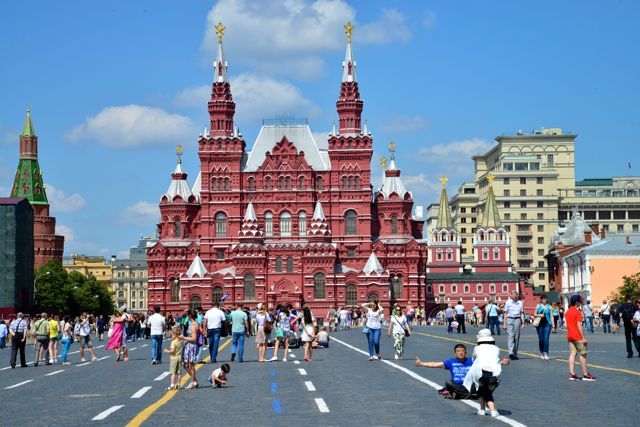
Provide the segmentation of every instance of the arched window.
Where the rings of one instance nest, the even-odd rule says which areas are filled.
[[[345,229],[346,235],[357,235],[357,215],[355,211],[351,210],[350,210],[346,212],[345,217]]]
[[[176,219],[174,222],[174,235],[176,238],[180,238],[181,236],[181,223],[179,219]]]
[[[493,260],[500,260],[500,249],[496,247],[497,248],[493,248]]]
[[[275,270],[277,273],[281,273],[282,271],[282,257],[278,256],[275,260]]]
[[[299,235],[303,236],[306,235],[307,228],[307,224],[306,213],[304,212],[300,212],[299,215],[299,220],[298,225]]]
[[[283,237],[291,237],[292,227],[292,225],[291,214],[287,212],[283,212],[280,216],[280,236]]]
[[[431,294],[433,292],[432,285],[427,285],[426,288],[426,292],[427,294]]]
[[[224,182],[225,184],[225,190],[228,191],[230,190],[230,180],[229,178],[225,178]]]
[[[496,291],[495,284],[490,284],[489,289],[491,294],[495,294]]]
[[[251,176],[248,180],[248,190],[250,191],[254,191],[255,189],[255,179],[252,177]]]
[[[265,215],[265,236],[270,237],[273,235],[273,214],[270,212],[266,212]]]
[[[482,284],[478,284],[477,287],[477,293],[481,293],[483,292],[483,288]]]
[[[402,278],[400,275],[396,275],[391,277],[390,281],[391,299],[394,300],[402,298]]]
[[[446,260],[448,261],[452,261],[453,259],[453,250],[449,248],[446,251]]]
[[[212,297],[212,301],[215,302],[220,302],[223,296],[223,288],[219,286],[217,286],[213,288]]]
[[[464,293],[469,293],[470,291],[470,285],[468,284],[464,284],[463,289]]]
[[[290,177],[286,177],[285,179],[285,183],[286,189],[290,189],[291,187],[291,179]]]
[[[279,176],[279,187],[280,189],[284,189],[285,187],[285,178],[281,176],[280,178]]]
[[[226,237],[227,235],[227,217],[225,213],[221,212],[217,213],[215,218],[216,230],[216,237]]]
[[[211,179],[211,190],[214,191],[216,190],[216,179],[217,178],[213,177]]]
[[[489,260],[489,249],[485,247],[485,248],[482,249],[482,260]]]
[[[218,191],[223,191],[224,189],[224,178],[219,178],[217,179],[218,185]]]
[[[353,177],[349,176],[351,177],[348,177],[348,188],[351,189],[354,187],[353,182]]]
[[[171,281],[173,282],[171,286],[171,302],[179,302],[180,300],[180,284],[178,280],[174,280],[176,281]]]
[[[342,188],[345,189],[347,188],[347,178],[348,177],[344,176],[342,178]]]
[[[375,302],[373,301],[379,302],[380,300],[378,294],[374,292],[373,292],[369,294],[367,300],[369,302]]]
[[[265,179],[265,190],[271,190],[271,177],[267,176]]]
[[[192,296],[189,302],[189,308],[193,310],[195,310],[200,307],[202,306],[202,301],[200,297],[196,295],[197,296]]]
[[[437,249],[439,250],[436,250],[436,260],[438,261],[442,261],[443,259],[443,251],[441,249]]]
[[[247,274],[244,278],[244,299],[247,300],[255,300],[255,276],[251,274]]]
[[[322,176],[318,176],[317,178],[316,176],[316,189],[319,190],[323,190],[324,188],[323,178]]]
[[[287,273],[293,273],[293,259],[290,255],[286,260],[286,269]]]
[[[345,301],[346,305],[356,305],[357,303],[357,289],[356,285],[352,284],[348,284],[346,288],[346,296]]]
[[[301,176],[301,177],[298,178],[298,188],[300,189],[304,189],[305,187],[305,178]]]
[[[355,178],[355,189],[359,189],[360,187],[359,181],[359,177],[357,175]]]
[[[320,273],[316,273],[314,277],[314,299],[325,299],[325,284],[326,280],[324,274]]]
[[[395,215],[391,217],[391,233],[393,234],[397,234],[398,232],[398,219]]]

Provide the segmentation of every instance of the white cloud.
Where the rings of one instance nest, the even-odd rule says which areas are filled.
[[[401,114],[397,114],[380,122],[380,130],[390,133],[410,133],[422,130],[428,127],[428,124],[426,120],[419,116],[406,116]]]
[[[46,183],[46,190],[47,198],[53,211],[69,213],[80,209],[86,205],[86,200],[79,194],[75,193],[67,197],[63,191],[56,188],[51,183]]]
[[[214,27],[220,20],[227,28],[224,38],[226,51],[233,53],[226,59],[231,63],[245,62],[262,72],[293,76],[300,78],[314,78],[324,73],[324,62],[320,55],[326,52],[337,51],[344,48],[345,38],[343,25],[348,21],[353,22],[355,27],[353,38],[354,42],[379,44],[408,39],[411,35],[406,28],[404,15],[394,9],[383,9],[381,15],[377,20],[360,24],[356,19],[356,11],[343,0],[272,0],[268,2],[259,2],[247,0],[219,0],[212,8],[207,15],[205,35],[202,46],[208,57],[212,59],[216,48],[216,37]]]
[[[129,259],[130,255],[130,251],[128,250],[121,250],[123,251],[118,251],[116,255],[117,259]]]
[[[134,215],[153,216],[159,216],[159,205],[156,203],[152,203],[144,201],[140,201],[131,206],[127,207],[124,211],[128,214]]]
[[[437,16],[434,10],[428,10],[424,13],[422,22],[424,26],[429,29],[434,28],[437,22]]]
[[[140,201],[122,210],[119,216],[122,222],[146,226],[149,228],[154,229],[160,217],[159,204],[145,201]]]
[[[473,155],[481,154],[489,150],[492,145],[484,139],[476,138],[471,139],[456,141],[446,144],[438,144],[428,147],[421,148],[418,152],[422,159],[431,163],[458,163],[470,161]]]
[[[146,145],[157,145],[170,143],[175,144],[183,140],[193,138],[197,133],[195,124],[190,118],[176,114],[169,113],[161,109],[132,104],[130,105],[107,107],[93,117],[88,117],[83,124],[77,126],[67,134],[68,139],[73,142],[92,139],[96,140],[104,145],[117,148],[134,147]]]
[[[75,234],[73,230],[69,227],[65,225],[60,224],[56,224],[56,234],[64,236],[65,240],[65,246],[70,243],[73,243],[75,240]]]

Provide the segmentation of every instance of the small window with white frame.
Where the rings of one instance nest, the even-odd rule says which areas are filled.
[[[508,291],[508,284],[504,283],[502,285],[502,291],[503,293],[507,293]]]
[[[451,249],[447,249],[446,252],[446,260],[448,261],[452,261],[453,259],[453,250]]]
[[[440,284],[439,287],[439,292],[440,294],[444,294],[445,292],[445,286],[442,284]]]
[[[443,251],[441,250],[437,250],[436,253],[436,260],[438,261],[442,261],[443,259]]]
[[[457,293],[457,286],[456,284],[452,284],[451,287],[451,293]]]
[[[500,249],[496,247],[497,248],[493,248],[493,260],[500,260]]]
[[[470,285],[468,284],[464,284],[464,293],[470,293]]]
[[[477,287],[477,293],[482,293],[483,291],[483,286],[482,284],[478,284]]]
[[[493,294],[496,292],[496,286],[495,284],[491,284],[489,285],[490,293]]]
[[[482,251],[482,260],[484,261],[489,260],[489,249],[487,248],[483,248]]]

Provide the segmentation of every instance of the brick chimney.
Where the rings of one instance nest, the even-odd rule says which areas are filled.
[[[584,232],[584,239],[585,243],[589,244],[589,246],[592,242],[592,231],[590,230]]]

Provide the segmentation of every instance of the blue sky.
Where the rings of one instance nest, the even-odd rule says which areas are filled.
[[[88,2],[71,0],[63,2],[2,2],[0,16],[0,194],[7,196],[18,161],[18,139],[27,105],[31,105],[47,192],[61,232],[67,236],[66,251],[96,255],[122,254],[143,234],[153,234],[158,216],[157,203],[168,186],[178,143],[185,147],[184,164],[192,184],[198,168],[196,137],[208,122],[206,101],[212,74],[215,43],[211,26],[220,19],[226,26],[225,51],[238,111],[236,122],[251,147],[262,119],[285,113],[309,118],[314,133],[330,131],[335,114],[345,40],[342,26],[348,19],[355,23],[353,47],[368,126],[374,137],[374,178],[380,176],[378,160],[391,140],[396,141],[398,165],[419,206],[437,202],[440,175],[450,176],[450,192],[474,174],[470,156],[490,148],[496,134],[556,126],[576,132],[576,177],[580,178],[626,175],[628,160],[637,176],[639,123],[637,103],[640,86],[639,30],[640,3],[635,1],[548,1],[526,2],[377,1],[235,0],[177,2],[153,0]]]

